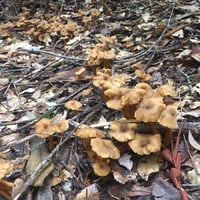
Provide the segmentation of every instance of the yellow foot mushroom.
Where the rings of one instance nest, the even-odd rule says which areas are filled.
[[[119,121],[115,121],[111,124],[110,128],[111,136],[117,140],[117,141],[122,142],[126,142],[130,140],[134,139],[135,132],[134,131],[134,130],[137,126],[138,125],[134,123],[130,123],[130,122],[126,120],[123,120]]]
[[[128,142],[128,144],[133,151],[134,152],[140,155],[147,155],[152,153],[157,152],[160,150],[161,144],[161,138],[160,134],[142,134],[136,133],[135,136],[134,140]]]
[[[91,147],[92,149],[99,157],[104,158],[118,159],[120,157],[120,153],[119,149],[115,146],[111,140],[98,138],[94,138],[92,139],[91,140]]]

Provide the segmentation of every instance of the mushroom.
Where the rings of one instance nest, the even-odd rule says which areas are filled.
[[[93,77],[93,84],[97,87],[103,89],[103,85],[105,82],[106,81],[111,82],[109,80],[111,77],[111,73],[105,73],[98,71],[97,72],[95,77]]]
[[[171,129],[176,128],[178,128],[177,119],[178,112],[177,110],[177,106],[174,104],[170,104],[168,105],[167,105],[163,112],[161,114],[158,120],[158,122],[162,125]]]
[[[140,70],[135,70],[135,73],[138,77],[139,78],[143,81],[147,81],[151,79],[152,78],[151,75],[145,73]]]
[[[11,172],[13,168],[13,164],[12,164],[8,162],[2,158],[0,158],[0,167],[1,165],[0,170],[0,181],[3,177],[4,178],[5,175]]]
[[[125,93],[123,97],[122,98],[123,104],[126,105],[134,105],[140,102],[142,99],[145,93],[145,90],[143,89],[137,88],[131,89],[127,88],[127,92],[123,92]]]
[[[46,138],[52,135],[56,131],[54,125],[53,127],[52,121],[51,119],[43,118],[41,120],[36,123],[35,127],[35,131],[37,136],[42,138]]]
[[[159,94],[162,96],[177,96],[177,93],[175,89],[170,85],[163,85],[161,86],[157,89]]]
[[[116,87],[114,88],[108,89],[104,91],[104,95],[106,100],[106,103],[107,107],[108,107],[115,110],[121,110],[123,108],[124,104],[123,96],[129,91],[129,89],[124,87],[119,87],[121,88]]]
[[[141,89],[145,90],[145,93],[147,97],[151,97],[152,95],[151,94],[153,93],[153,89],[152,88],[149,84],[142,82],[137,84],[136,84],[135,88]]]
[[[69,127],[68,121],[64,119],[58,121],[54,124],[53,124],[55,128],[55,132],[58,133],[62,133],[68,129]]]
[[[103,44],[96,44],[94,48],[92,49],[87,50],[89,51],[89,55],[87,63],[89,67],[90,66],[93,67],[100,66],[100,65],[104,67],[109,67],[110,61],[110,60],[115,59],[116,56],[114,51],[111,50]]]
[[[164,110],[165,106],[161,97],[157,98],[151,98],[143,99],[143,100],[140,104],[138,109],[137,109],[135,113],[135,117],[138,121],[147,122],[157,122],[158,118],[159,118],[162,111]]]
[[[103,35],[102,36],[101,34],[100,39],[103,43],[105,46],[106,47],[109,49],[109,45],[115,43],[116,41],[116,36],[107,37]]]
[[[121,87],[125,84],[127,78],[128,77],[124,74],[119,75],[111,76],[111,72],[105,72],[105,71],[104,69],[104,73],[99,71],[97,71],[97,75],[93,78],[93,84],[97,87],[101,88],[103,91],[110,88]]]
[[[128,144],[132,150],[136,153],[140,155],[147,155],[151,153],[158,152],[160,150],[161,144],[161,138],[160,134],[141,134],[137,133],[132,141],[129,141]]]
[[[92,138],[91,141],[91,145],[92,151],[93,151],[99,156],[102,158],[106,158],[117,159],[120,157],[120,152],[116,146],[115,146],[111,140],[98,138]]]
[[[99,176],[107,176],[110,172],[110,168],[108,164],[104,161],[105,162],[101,161],[99,162],[95,162],[93,165],[93,169],[95,174]]]
[[[139,88],[135,88],[133,89],[128,89],[126,93],[122,97],[122,106],[123,104],[122,112],[125,118],[128,119],[133,119],[134,117],[134,116],[136,109],[136,104],[138,104],[142,99],[145,92],[145,90]]]
[[[104,132],[98,129],[90,127],[91,126],[87,126],[84,128],[78,129],[74,132],[74,136],[75,134],[76,136],[84,139],[91,138],[104,138],[105,136]]]
[[[133,139],[135,134],[134,130],[137,126],[138,125],[134,123],[130,123],[126,120],[122,120],[120,121],[114,121],[113,124],[112,122],[110,127],[111,135],[111,136],[117,140],[117,141],[122,142],[126,142]]]
[[[70,110],[78,111],[82,106],[82,105],[79,101],[75,100],[71,100],[69,101],[68,101],[64,104],[65,108],[69,109]]]

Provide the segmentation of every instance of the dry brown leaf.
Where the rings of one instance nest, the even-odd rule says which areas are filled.
[[[195,149],[200,151],[200,144],[198,144],[198,143],[194,138],[190,130],[189,131],[188,136],[188,140],[192,147],[196,148]]]
[[[158,172],[159,170],[159,159],[157,154],[150,154],[152,155],[144,156],[142,157],[139,162],[137,167],[137,171],[138,173],[143,179],[148,180],[149,175],[151,175],[151,173]]]
[[[33,138],[31,144],[31,154],[28,160],[26,167],[26,171],[29,176],[32,174],[37,167],[49,154],[46,144],[42,139],[37,138]],[[34,183],[33,186],[38,187],[43,186],[44,179],[51,173],[54,168],[54,165],[51,161],[48,166],[43,170]]]
[[[97,200],[101,199],[99,197],[97,186],[94,184],[91,185],[85,188],[79,193],[77,195],[75,199],[76,200]]]

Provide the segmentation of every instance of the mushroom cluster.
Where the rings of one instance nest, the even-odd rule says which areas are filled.
[[[89,49],[89,55],[88,60],[87,62],[88,66],[92,67],[109,68],[110,64],[110,60],[116,59],[115,58],[115,52],[111,50],[110,49],[110,44],[114,43],[116,39],[116,37],[115,36],[109,37],[101,36],[100,40],[103,42],[101,43],[96,44],[94,48],[93,49]]]
[[[85,127],[74,132],[76,136],[82,138],[88,155],[93,162],[93,168],[95,173],[99,176],[105,176],[112,172],[112,165],[110,165],[112,159],[116,160],[120,158],[120,145],[124,144],[135,153],[139,155],[148,155],[152,153],[159,152],[162,144],[165,142],[165,133],[160,133],[159,127],[162,126],[166,127],[166,135],[169,134],[172,129],[178,127],[177,122],[177,117],[178,113],[177,108],[177,104],[173,101],[169,103],[164,100],[167,98],[171,98],[177,95],[176,91],[172,85],[168,84],[162,85],[154,89],[146,82],[140,82],[132,88],[125,86],[128,77],[122,74],[113,76],[110,69],[101,69],[101,71],[97,71],[96,75],[93,79],[93,85],[101,89],[103,98],[108,108],[121,111],[125,119],[116,120],[111,123],[108,133],[106,134],[102,131],[95,128]],[[150,79],[151,76],[139,71],[135,71],[140,80],[146,81]],[[144,126],[149,127],[146,132],[139,130]]]
[[[99,176],[106,176],[110,173],[110,169],[109,165],[110,159],[118,159],[120,156],[120,152],[118,149],[111,140],[105,138],[105,133],[102,131],[98,129],[89,127],[90,126],[86,126],[86,127],[77,130],[74,134],[78,137],[83,139],[83,143],[87,152],[87,153],[90,158],[94,162],[93,167],[94,173]]]
[[[60,133],[58,134],[62,133],[68,129],[69,127],[68,121],[64,119],[58,121],[54,123],[53,124],[52,119],[42,118],[41,120],[36,123],[35,128],[36,135],[41,138],[47,138],[55,133]]]
[[[175,90],[173,86],[169,85],[162,85],[158,88],[154,89],[148,84],[144,82],[136,84],[135,88],[129,88],[124,86],[126,81],[125,77],[121,76],[112,76],[108,74],[98,73],[97,74],[93,81],[95,86],[100,88],[103,92],[104,99],[106,102],[107,107],[112,108],[110,109],[118,110],[122,112],[125,118],[130,119],[135,119],[139,122],[143,122],[147,123],[152,122],[157,122],[162,125],[171,129],[178,127],[176,118],[178,114],[177,108],[177,104],[173,103],[168,105],[164,102],[164,97],[171,96],[169,97],[174,97],[177,95]]]

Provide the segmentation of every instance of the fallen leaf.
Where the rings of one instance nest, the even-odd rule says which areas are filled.
[[[76,200],[99,200],[99,196],[97,186],[94,184],[91,185],[85,188],[79,193],[77,195],[75,199]]]
[[[13,185],[12,196],[13,199],[16,195],[17,197],[17,195],[22,189],[24,185],[24,183],[23,179],[19,178],[18,178],[14,181]]]
[[[200,155],[198,154],[196,154],[191,157],[192,163],[190,164],[189,162],[189,165],[186,163],[187,165],[186,166],[190,166],[188,167],[192,170],[184,170],[184,168],[181,172],[183,177],[187,180],[192,184],[200,184]]]
[[[125,167],[129,170],[131,170],[133,166],[133,161],[131,159],[131,155],[130,155],[127,153],[124,154],[120,157],[118,161],[119,161],[120,165],[124,166]]]
[[[200,110],[198,109],[195,110],[187,112],[182,112],[182,116],[188,118],[186,117],[191,118],[193,117],[194,118],[199,118],[200,116]]]
[[[158,155],[156,154],[150,154],[152,155],[144,156],[142,157],[139,162],[137,167],[137,171],[138,173],[143,179],[148,180],[148,178],[151,173],[158,172],[159,170],[159,162]]]
[[[36,137],[32,139],[31,146],[31,153],[26,166],[26,170],[28,175],[30,176],[41,162],[47,157],[49,153],[46,145],[45,141],[39,138]],[[51,173],[54,168],[54,166],[52,162],[50,162],[50,163],[41,173],[33,184],[33,186],[38,187],[43,186],[44,179]]]
[[[154,182],[152,186],[152,195],[153,195],[155,200],[169,200],[171,199],[176,200],[180,200],[181,198],[179,191],[176,189],[175,188],[172,184],[168,183],[167,181],[160,177],[158,178],[154,181]]]
[[[198,144],[198,143],[194,138],[191,132],[192,131],[189,131],[188,136],[188,140],[192,147],[196,148],[194,149],[200,150],[200,144]]]

